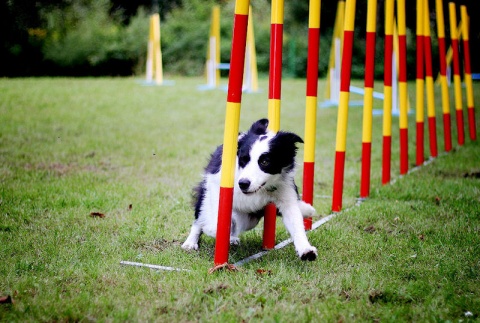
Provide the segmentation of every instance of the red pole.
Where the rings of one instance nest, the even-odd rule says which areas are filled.
[[[423,15],[424,5],[423,6],[424,0],[417,0],[416,37],[416,58],[417,62],[416,69],[416,165],[419,166],[423,164],[425,160],[424,159],[424,50],[423,29],[424,19]]]
[[[304,162],[303,183],[302,198],[304,202],[313,205],[314,182],[315,148],[316,124],[316,119],[318,87],[318,72],[319,50],[320,28],[320,16],[321,0],[310,0],[309,5],[309,20],[308,43],[307,71],[306,98],[305,127],[305,139]],[[312,218],[304,218],[304,225],[306,230],[312,229]]]
[[[376,21],[377,5],[376,0],[368,0],[367,15],[366,38],[365,76],[364,83],[365,90],[364,99],[363,119],[362,140],[362,160],[360,186],[360,198],[368,198],[370,191],[371,155],[372,127],[373,94],[374,82],[375,49],[376,37]]]
[[[425,1],[424,12],[424,43],[425,65],[425,77],[427,96],[427,113],[428,117],[429,133],[430,153],[431,157],[438,157],[437,141],[436,128],[435,103],[434,86],[432,63],[432,52],[430,30],[430,21],[429,8],[428,1]]]
[[[458,143],[460,146],[464,144],[464,130],[463,111],[462,102],[461,79],[460,73],[459,52],[459,48],[458,37],[456,29],[457,22],[456,15],[456,7],[454,2],[449,2],[449,15],[450,19],[451,41],[451,45],[453,52],[453,65],[455,102],[456,118],[458,137]]]
[[[355,11],[356,0],[346,0],[346,13],[344,29],[344,39],[342,56],[340,94],[340,98],[338,110],[336,145],[336,150],[334,172],[333,194],[332,199],[332,209],[335,213],[341,211],[342,207],[343,184],[346,146],[346,137],[348,121],[348,107],[349,101],[351,74],[351,67],[354,29]]]
[[[249,4],[249,0],[236,0],[231,55],[231,63],[228,88],[226,112],[224,136],[219,204],[217,229],[214,260],[214,265],[220,265],[228,262],[228,257],[230,240],[231,218],[233,202],[233,193],[239,122],[242,92],[246,40],[248,20]]]
[[[465,5],[461,5],[462,35],[463,33],[463,44],[464,62],[465,78],[467,105],[469,127],[470,139],[472,140],[476,140],[476,126],[474,104],[473,88],[472,81],[471,68],[470,53],[469,42],[468,19],[467,8]]]
[[[440,78],[442,94],[442,109],[443,115],[444,137],[444,148],[447,153],[452,149],[451,128],[451,122],[450,107],[448,86],[446,72],[446,55],[445,32],[444,16],[443,5],[443,0],[436,0],[436,12],[437,24],[438,46],[439,55],[440,71]]]
[[[399,53],[399,88],[400,110],[399,124],[400,150],[400,174],[405,175],[408,171],[408,109],[407,74],[407,68],[406,57],[407,53],[406,38],[406,27],[405,4],[405,0],[397,0],[398,29]]]
[[[283,0],[272,0],[271,9],[271,25],[270,48],[270,61],[269,84],[268,109],[269,129],[275,132],[279,131],[280,125],[281,82],[282,74],[282,55],[283,33],[284,4]],[[274,204],[269,204],[265,210],[263,244],[263,248],[267,250],[272,249],[275,245],[276,208]]]
[[[383,142],[382,165],[382,184],[384,185],[390,183],[391,163],[391,135],[392,113],[392,66],[393,44],[393,32],[394,0],[386,0],[385,5],[385,46],[384,53],[385,57],[384,64],[384,94],[383,117]]]

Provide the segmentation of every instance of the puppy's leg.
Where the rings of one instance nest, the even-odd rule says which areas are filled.
[[[297,253],[299,257],[303,260],[308,260],[312,261],[316,259],[317,255],[317,249],[310,245],[305,232],[302,213],[297,203],[293,203],[283,204],[278,206],[282,214],[282,218],[285,226],[290,234],[294,244]]]
[[[314,207],[309,204],[301,200],[298,200],[298,205],[302,214],[303,217],[312,217],[316,215],[316,211]]]
[[[185,242],[183,243],[182,248],[186,250],[198,250],[198,243],[201,233],[202,235],[202,230],[201,226],[197,224],[196,220],[193,224],[189,235]]]
[[[231,225],[230,232],[230,245],[239,245],[240,243],[240,238],[238,237],[242,230],[241,228],[242,224],[239,217],[238,213],[233,210],[232,213]]]

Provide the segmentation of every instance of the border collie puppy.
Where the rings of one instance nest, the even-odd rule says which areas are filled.
[[[275,204],[292,239],[298,256],[303,260],[314,260],[317,256],[317,249],[310,245],[305,232],[303,218],[315,215],[315,208],[300,200],[294,178],[295,168],[296,144],[304,142],[299,136],[293,133],[281,131],[275,133],[267,129],[268,119],[261,119],[254,123],[248,132],[238,134],[238,141],[230,239],[230,244],[239,244],[239,234],[255,227],[263,216],[266,205],[272,202]],[[212,155],[203,175],[203,179],[194,191],[195,219],[187,240],[183,243],[182,248],[188,250],[197,250],[201,233],[216,237],[221,170],[222,146],[219,146]]]

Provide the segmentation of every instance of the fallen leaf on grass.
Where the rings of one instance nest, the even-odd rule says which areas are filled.
[[[210,269],[209,269],[208,273],[211,274],[222,269],[224,269],[230,271],[239,271],[239,269],[235,266],[232,264],[225,263],[216,266]]]
[[[383,299],[384,297],[384,295],[382,291],[374,290],[369,293],[369,301],[373,304]]]
[[[215,292],[219,292],[228,288],[228,285],[224,284],[219,284],[218,286],[214,287],[210,287],[204,290],[204,293],[207,294],[211,294]]]
[[[257,274],[262,275],[268,275],[268,276],[272,275],[272,271],[271,270],[261,269],[257,269],[256,272]]]
[[[0,304],[12,304],[13,302],[13,300],[10,295],[6,295],[8,296],[1,296],[0,299]]]
[[[423,241],[425,238],[423,234],[420,234],[418,237],[419,239]]]
[[[91,217],[95,217],[104,218],[105,216],[105,214],[104,213],[96,212],[91,212],[90,215]]]
[[[368,233],[374,233],[376,230],[374,226],[369,226],[365,228],[364,231]]]
[[[346,300],[347,301],[349,301],[351,297],[351,296],[348,290],[344,290],[338,295],[340,296]]]

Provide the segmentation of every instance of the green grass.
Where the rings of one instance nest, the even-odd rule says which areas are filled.
[[[350,108],[345,179],[344,212],[308,235],[311,243],[319,248],[319,256],[316,262],[301,262],[290,245],[242,267],[239,272],[206,273],[213,264],[214,240],[203,236],[199,252],[185,252],[180,248],[194,218],[190,202],[191,188],[198,182],[209,155],[222,140],[227,93],[219,90],[202,92],[195,90],[203,79],[177,78],[175,86],[145,87],[130,78],[71,79],[0,79],[0,296],[11,294],[14,304],[0,304],[0,321],[280,321],[445,321],[478,320],[480,310],[480,144],[466,139],[466,143],[407,176],[398,177],[398,118],[394,118],[392,176],[397,181],[392,185],[380,186],[382,117],[374,117],[371,198],[354,208],[359,192],[362,108]],[[321,217],[330,214],[335,146],[336,109],[318,109],[315,205]],[[282,96],[282,128],[304,135],[305,80],[284,80]],[[262,93],[243,95],[241,130],[267,114],[267,80],[261,80]],[[262,231],[260,227],[242,236],[242,246],[231,248],[230,263],[260,251]],[[121,259],[190,269],[190,272],[169,272],[120,266]],[[409,142],[410,164],[414,163],[415,116],[409,116]],[[443,151],[442,117],[437,117],[439,151]],[[289,236],[279,219],[277,242]],[[303,148],[299,152],[298,185],[301,181]],[[476,103],[480,104],[480,85],[475,83]],[[105,218],[91,218],[90,212],[104,212]],[[410,98],[414,107],[414,84],[409,84]],[[318,91],[323,94],[325,84],[321,80]],[[258,274],[257,269],[267,270],[270,274]],[[442,111],[437,101],[437,116]],[[464,316],[469,310],[473,317]]]

